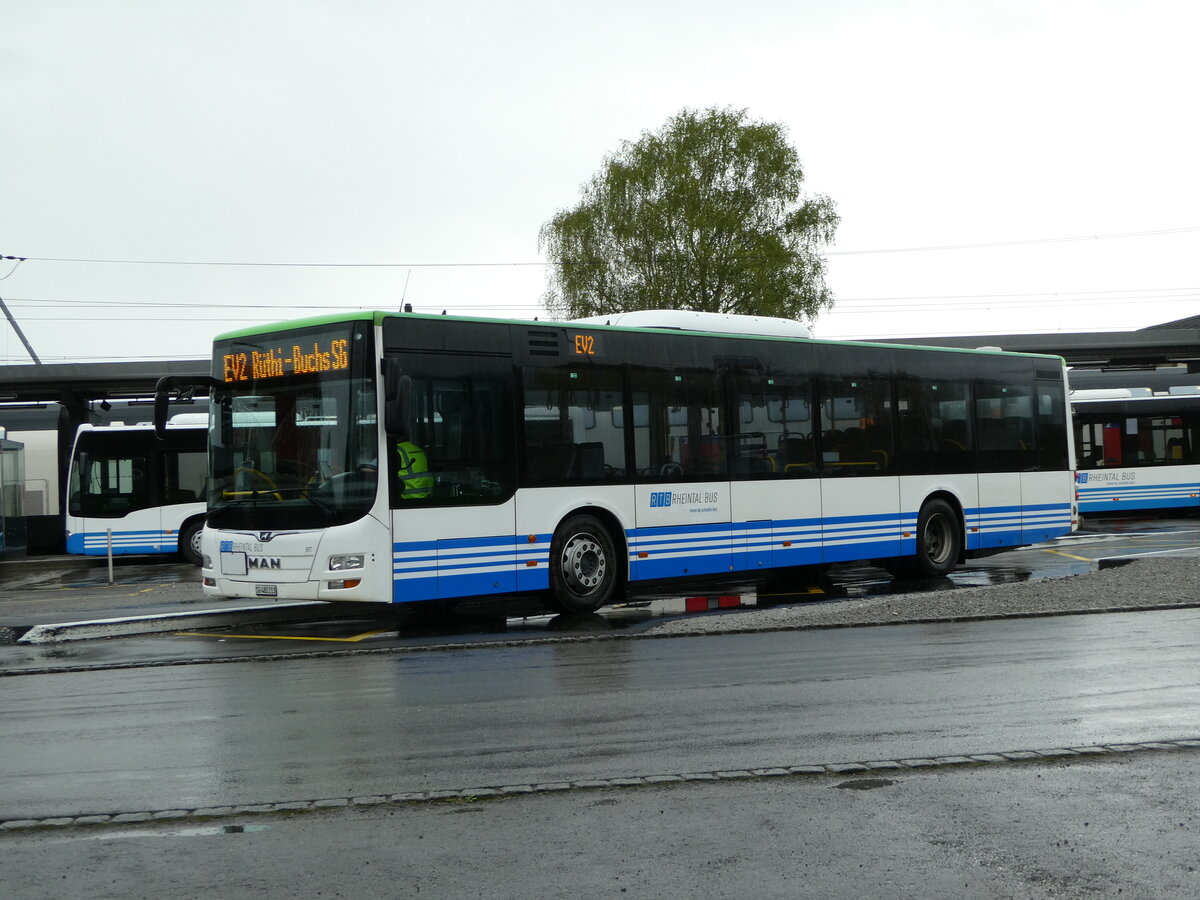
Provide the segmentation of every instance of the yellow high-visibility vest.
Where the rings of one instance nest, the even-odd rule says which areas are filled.
[[[407,441],[401,441],[396,444],[400,463],[398,474],[402,488],[400,493],[401,499],[420,499],[429,497],[432,491],[434,480],[428,473],[428,461],[425,453],[419,446]]]

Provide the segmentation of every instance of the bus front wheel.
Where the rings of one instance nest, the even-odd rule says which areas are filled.
[[[201,539],[204,523],[204,519],[197,519],[184,524],[179,533],[179,549],[184,558],[190,563],[196,566],[202,565]]]
[[[552,605],[561,612],[572,613],[594,612],[612,599],[617,583],[617,563],[614,543],[605,526],[593,516],[582,514],[567,519],[556,532],[551,545],[550,573]]]

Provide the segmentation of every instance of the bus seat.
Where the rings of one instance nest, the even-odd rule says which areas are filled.
[[[967,421],[960,419],[950,419],[943,424],[938,442],[939,449],[955,451],[965,451],[968,443]]]
[[[780,468],[785,468],[789,465],[807,463],[811,461],[806,438],[802,436],[784,436],[779,439],[778,444],[777,455],[780,461]]]
[[[1001,450],[1005,449],[1004,438],[1004,423],[994,418],[983,418],[978,421],[979,449],[987,451]]]
[[[606,475],[603,443],[598,441],[581,443],[573,446],[569,477],[586,481],[603,480]]]
[[[928,422],[920,417],[910,413],[902,415],[899,420],[899,442],[902,449],[910,451],[928,451],[934,449]]]

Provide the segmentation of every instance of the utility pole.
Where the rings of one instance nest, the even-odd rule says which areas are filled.
[[[3,312],[35,364],[41,366],[41,362],[2,298],[0,298],[0,308]],[[8,260],[15,261],[18,266],[25,261],[25,258],[6,255],[0,255],[0,260]]]
[[[35,364],[40,365],[42,364],[17,322],[4,302],[0,297],[0,307],[30,356]]]

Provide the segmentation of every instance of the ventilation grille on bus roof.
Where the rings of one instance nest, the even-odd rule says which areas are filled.
[[[531,356],[541,356],[558,357],[560,353],[559,334],[555,331],[529,330],[529,352]]]

